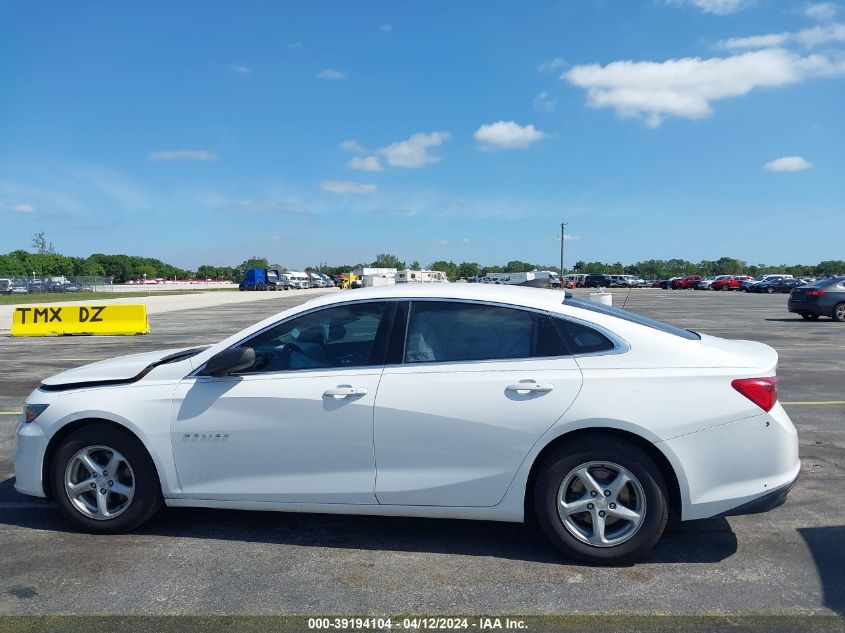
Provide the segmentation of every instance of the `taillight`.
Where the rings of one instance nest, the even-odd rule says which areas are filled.
[[[811,297],[819,297],[824,295],[826,291],[817,289],[812,289],[814,290],[810,290],[806,291],[806,296]]]
[[[777,377],[773,376],[772,377],[754,378],[746,378],[736,379],[732,381],[732,387],[766,412],[770,412],[777,400]]]

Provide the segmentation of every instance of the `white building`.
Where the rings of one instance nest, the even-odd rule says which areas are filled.
[[[405,269],[398,272],[396,276],[397,283],[448,283],[447,274],[441,271],[421,270],[415,270]]]
[[[396,284],[397,269],[393,268],[362,267],[352,271],[354,275],[360,278],[362,287],[374,287]]]
[[[378,277],[396,277],[397,273],[397,268],[386,268],[362,267],[352,271],[356,276],[361,277],[371,276]]]

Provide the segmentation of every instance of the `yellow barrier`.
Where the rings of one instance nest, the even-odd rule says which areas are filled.
[[[22,306],[14,308],[11,336],[44,336],[77,334],[100,335],[121,335],[148,334],[150,330],[144,305],[116,304],[112,305],[79,305],[65,306],[57,305],[35,306]]]

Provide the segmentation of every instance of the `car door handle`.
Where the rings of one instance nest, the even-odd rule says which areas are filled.
[[[337,386],[339,387],[328,389],[322,395],[329,397],[333,397],[337,399],[353,396],[362,396],[367,394],[368,392],[367,388],[347,386]]]
[[[505,389],[508,391],[520,393],[537,392],[548,392],[554,390],[554,385],[550,383],[539,383],[531,381],[509,384]]]

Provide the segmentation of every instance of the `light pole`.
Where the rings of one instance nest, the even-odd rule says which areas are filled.
[[[562,278],[564,271],[564,254],[565,232],[566,222],[561,222],[560,245],[560,274]]]

